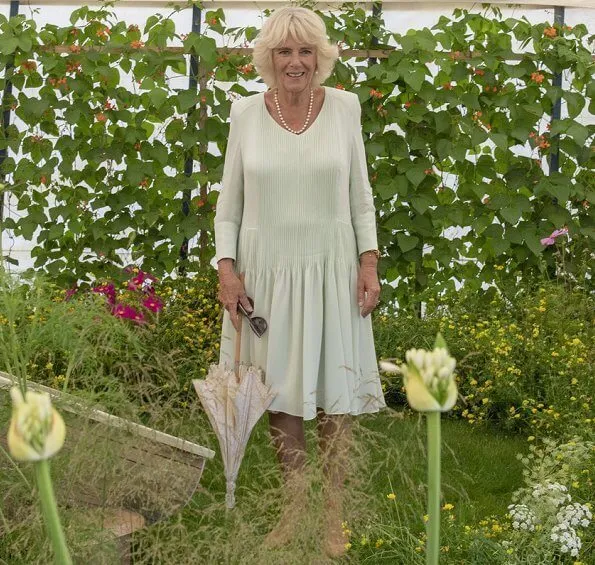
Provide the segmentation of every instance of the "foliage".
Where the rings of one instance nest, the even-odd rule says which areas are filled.
[[[342,59],[327,84],[354,91],[360,97],[368,160],[378,213],[380,245],[386,253],[379,265],[384,278],[399,284],[385,287],[383,298],[406,304],[454,285],[453,276],[478,290],[482,282],[536,272],[555,272],[556,256],[552,248],[541,246],[540,239],[567,225],[572,243],[565,245],[565,268],[576,283],[589,280],[577,265],[585,266],[593,236],[592,140],[595,126],[583,126],[577,118],[586,107],[594,113],[591,52],[586,48],[587,28],[530,23],[525,19],[503,18],[496,7],[481,14],[457,9],[451,17],[442,16],[433,28],[395,34],[386,29],[382,18],[349,3],[337,10],[323,13],[330,38],[345,48],[396,48],[383,60]],[[161,277],[180,267],[206,266],[213,253],[212,222],[222,170],[231,100],[251,93],[248,83],[257,77],[247,55],[217,50],[219,45],[249,45],[257,34],[255,27],[229,28],[223,10],[205,11],[205,34],[178,35],[171,17],[152,15],[142,29],[118,20],[107,4],[96,10],[84,6],[71,13],[71,26],[46,25],[38,30],[35,22],[19,15],[10,19],[0,16],[0,69],[6,69],[0,87],[12,83],[15,94],[3,98],[4,109],[12,109],[25,126],[10,125],[0,145],[20,156],[5,159],[1,173],[10,175],[9,195],[20,216],[6,219],[2,228],[34,243],[33,262],[67,287],[76,281],[119,277],[126,253],[145,270]],[[171,85],[188,71],[183,53],[166,48],[182,41],[183,51],[199,57],[198,88],[176,88]],[[564,102],[568,116],[552,124],[547,118],[556,102]],[[546,175],[541,167],[559,149],[560,172]],[[553,84],[554,73],[563,73],[571,80],[567,91]],[[513,38],[528,50],[517,61],[513,55]],[[201,246],[187,247],[200,234]]]
[[[441,562],[448,563],[502,564],[515,565],[552,562],[563,563],[586,563],[594,542],[592,532],[585,529],[590,519],[594,491],[591,477],[594,457],[593,444],[578,436],[560,443],[546,437],[538,446],[531,443],[529,453],[519,453],[517,459],[522,463],[524,484],[509,495],[514,504],[508,505],[508,511],[476,519],[465,514],[465,505],[444,501],[442,509]],[[401,492],[387,494],[389,501],[385,512],[376,521],[350,533],[350,550],[364,562],[376,563],[391,562],[424,563],[425,532],[420,528],[404,527],[408,520],[406,505]],[[575,533],[568,537],[580,548],[574,552],[556,536],[559,531],[569,531],[571,527]],[[498,466],[503,461],[495,458],[491,463]],[[492,484],[484,483],[484,488],[495,488]],[[507,473],[503,468],[497,473]]]
[[[591,406],[595,380],[593,356],[593,298],[587,293],[579,291],[568,292],[561,284],[546,283],[537,287],[521,287],[508,296],[502,295],[492,288],[480,295],[467,289],[447,294],[438,300],[430,299],[426,317],[421,320],[406,312],[395,316],[379,315],[374,324],[378,358],[401,357],[414,344],[430,344],[437,330],[442,332],[452,354],[457,360],[458,389],[462,397],[453,410],[473,425],[489,422],[497,423],[509,429],[527,428],[535,436],[564,434],[578,426],[592,426]],[[386,376],[387,399],[395,404],[404,403],[401,378]]]
[[[156,403],[184,409],[195,396],[190,380],[205,376],[210,365],[218,362],[221,310],[217,298],[217,279],[215,270],[200,272],[195,276],[157,281],[148,273],[135,269],[127,273],[123,282],[105,279],[98,284],[64,292],[49,284],[38,282],[32,288],[6,277],[4,286],[0,288],[0,346],[8,349],[11,323],[16,323],[22,370],[30,379],[58,389],[85,394],[92,393],[108,406],[120,402],[122,396],[135,403],[140,402],[148,410]],[[18,372],[10,356],[5,354],[2,368],[10,372]],[[150,297],[152,304],[160,304],[160,311],[155,312],[143,305]],[[138,314],[129,318],[124,307],[133,309]]]

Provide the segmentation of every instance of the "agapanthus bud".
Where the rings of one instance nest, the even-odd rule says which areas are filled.
[[[399,372],[403,375],[407,398],[410,406],[416,410],[425,412],[448,411],[454,406],[457,398],[457,390],[454,378],[454,370],[457,362],[449,354],[442,336],[438,334],[435,347],[432,351],[421,349],[411,349],[406,352],[406,363],[398,367],[391,363],[384,361],[380,362],[381,369],[388,372]]]
[[[65,424],[60,414],[53,408],[49,394],[42,392],[27,391],[24,396],[19,387],[12,387],[11,394],[13,404],[12,415],[8,435],[8,447],[12,456],[19,461],[37,461],[49,458],[59,451],[64,444],[65,436]]]

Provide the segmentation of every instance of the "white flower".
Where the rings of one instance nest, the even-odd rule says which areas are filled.
[[[534,531],[538,520],[534,513],[524,504],[510,504],[508,508],[511,519],[513,520],[512,525],[515,530],[525,530]]]
[[[543,484],[538,484],[533,487],[532,496],[535,498],[541,498],[546,500],[556,506],[560,506],[566,502],[570,502],[571,498],[567,492],[568,488],[559,483],[547,481]]]
[[[449,354],[442,336],[438,334],[435,346],[432,351],[421,349],[411,349],[406,352],[406,363],[398,367],[390,362],[380,361],[380,369],[389,372],[400,372],[403,376],[408,401],[412,408],[419,411],[430,412],[438,411],[442,412],[450,410],[455,404],[457,397],[457,390],[454,378],[454,370],[457,362]]]
[[[8,436],[8,445],[11,456],[20,461],[37,461],[49,458],[59,451],[64,443],[65,435],[65,426],[61,415],[52,407],[50,398],[47,393],[28,391],[23,395],[19,387],[12,387],[11,394],[13,404],[12,415]]]
[[[578,556],[582,543],[575,530],[566,524],[558,524],[552,528],[550,537],[552,541],[560,543],[560,553],[568,553],[574,557]]]
[[[573,503],[560,509],[556,516],[557,522],[568,524],[572,526],[580,526],[587,527],[592,519],[592,515],[588,507],[579,503]]]

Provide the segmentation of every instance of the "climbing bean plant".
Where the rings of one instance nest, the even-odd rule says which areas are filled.
[[[322,13],[330,38],[343,49],[384,49],[383,57],[342,56],[327,84],[357,93],[362,105],[362,123],[371,182],[377,207],[382,277],[395,285],[385,285],[383,298],[406,304],[453,284],[453,277],[474,286],[553,270],[561,256],[573,280],[588,280],[588,257],[595,233],[591,206],[594,196],[592,143],[595,127],[577,120],[584,110],[595,114],[593,66],[587,27],[528,23],[525,19],[504,18],[496,7],[480,13],[457,9],[450,17],[442,16],[433,27],[396,34],[387,29],[382,17],[351,4]],[[258,33],[256,27],[228,28],[223,10],[203,11],[203,33],[177,34],[172,17],[152,15],[142,27],[121,22],[106,4],[97,10],[84,6],[72,12],[69,26],[46,25],[38,30],[34,20],[21,15],[8,20],[0,15],[0,85],[12,84],[13,93],[4,95],[1,106],[17,117],[0,140],[0,146],[11,150],[0,171],[6,178],[6,193],[17,214],[3,220],[3,229],[34,242],[32,253],[36,265],[64,284],[120,275],[122,265],[131,259],[159,276],[180,267],[180,247],[189,239],[187,270],[213,257],[212,225],[222,170],[232,100],[252,94],[256,74],[248,53],[225,50],[225,46],[250,46]],[[539,241],[565,225],[569,229],[568,241],[545,247]],[[189,53],[199,58],[197,88],[187,87]],[[547,163],[554,151],[559,153],[559,171],[551,172]],[[563,118],[552,122],[553,107],[562,101]],[[564,87],[554,85],[554,74],[563,73]],[[192,244],[201,233],[201,245]]]

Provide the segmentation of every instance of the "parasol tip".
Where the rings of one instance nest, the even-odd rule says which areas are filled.
[[[235,490],[236,486],[235,481],[227,481],[227,490],[225,500],[227,509],[233,509],[235,506]]]

